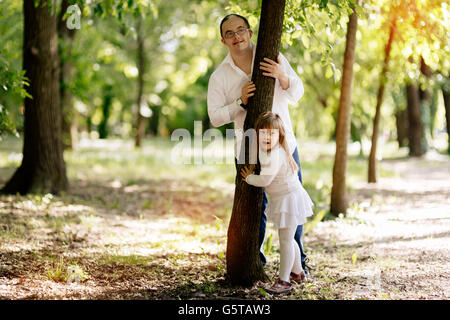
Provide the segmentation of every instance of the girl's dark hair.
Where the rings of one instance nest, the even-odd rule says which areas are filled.
[[[247,18],[244,17],[238,14],[237,14],[231,13],[233,14],[229,14],[223,18],[220,24],[220,34],[223,38],[222,30],[222,26],[224,22],[225,22],[232,17],[237,17],[243,19],[249,29],[250,27],[250,25],[247,19]]]

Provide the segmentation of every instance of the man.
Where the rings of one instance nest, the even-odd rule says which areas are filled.
[[[246,18],[236,14],[231,14],[224,17],[220,25],[221,42],[228,48],[229,53],[223,61],[211,76],[209,81],[207,101],[209,118],[213,126],[218,127],[233,122],[236,135],[235,148],[236,157],[238,160],[242,141],[244,124],[248,99],[254,94],[257,89],[251,79],[254,58],[257,47],[250,41],[253,33]],[[274,98],[272,111],[279,114],[285,126],[288,145],[299,168],[298,176],[302,184],[302,178],[296,140],[292,128],[288,107],[288,103],[296,103],[302,96],[304,91],[302,82],[281,52],[276,62],[266,58],[259,64],[264,76],[275,78]],[[265,237],[267,197],[264,191],[262,215],[259,238],[261,259],[263,266],[267,262],[261,248]],[[303,229],[303,225],[297,227],[295,238],[300,248],[302,266],[305,271],[301,280],[305,280],[305,276],[309,275],[309,268],[305,263],[306,257],[301,239]]]

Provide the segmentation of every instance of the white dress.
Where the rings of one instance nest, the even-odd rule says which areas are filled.
[[[269,152],[267,152],[259,148],[259,159],[261,166],[260,175],[250,174],[246,179],[246,183],[259,187],[264,187],[268,196],[268,205],[266,213],[268,220],[272,222],[275,228],[286,228],[304,224],[308,217],[312,216],[313,212],[312,208],[314,205],[311,199],[299,180],[297,172],[293,172],[290,167],[286,153],[279,144]]]

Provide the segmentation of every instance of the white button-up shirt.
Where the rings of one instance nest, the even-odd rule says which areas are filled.
[[[233,122],[236,136],[235,145],[235,155],[238,160],[242,142],[244,123],[247,111],[238,104],[237,100],[242,94],[242,88],[251,78],[252,74],[246,74],[240,68],[236,66],[229,52],[224,60],[212,74],[209,80],[207,97],[208,113],[211,122],[213,126],[218,127]],[[285,72],[289,79],[289,89],[283,90],[278,79],[276,79],[274,93],[272,112],[279,114],[285,127],[287,143],[292,155],[296,146],[296,139],[294,135],[290,118],[288,106],[289,103],[296,103],[303,96],[304,90],[303,83],[284,56],[280,52],[280,61]],[[253,49],[252,72],[256,49],[256,45],[252,44]]]

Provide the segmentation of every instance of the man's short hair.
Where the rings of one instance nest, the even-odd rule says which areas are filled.
[[[231,13],[233,14],[229,14],[223,18],[220,24],[220,34],[223,38],[222,30],[222,26],[224,22],[225,22],[232,17],[237,17],[243,19],[249,29],[250,27],[250,25],[247,19],[247,18],[244,17],[238,14],[237,14]]]

